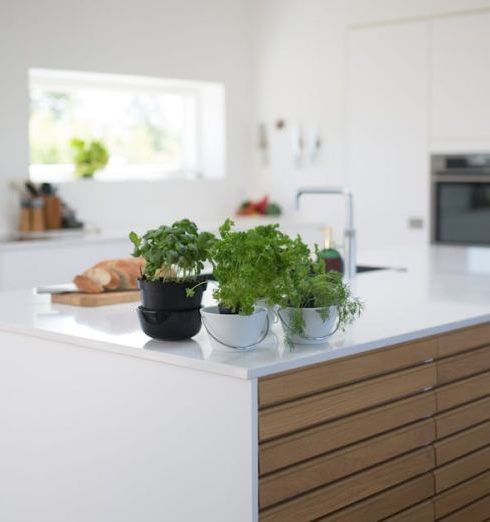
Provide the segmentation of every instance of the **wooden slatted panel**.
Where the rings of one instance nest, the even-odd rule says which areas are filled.
[[[486,397],[476,401],[459,407],[448,412],[437,415],[435,419],[436,421],[437,434],[438,438],[443,438],[459,431],[490,419],[490,397]],[[487,390],[490,392],[490,388]]]
[[[443,357],[455,354],[460,352],[487,345],[490,345],[490,324],[485,324],[480,326],[474,326],[439,336],[438,341],[438,356]]]
[[[490,469],[490,445],[482,449],[436,469],[434,473],[437,493],[441,492],[481,473]]]
[[[490,494],[490,471],[488,471],[440,494],[435,497],[435,510],[436,518],[440,518],[445,516],[478,499]]]
[[[490,371],[479,375],[462,380],[452,384],[447,385],[437,388],[436,392],[437,406],[438,412],[440,412],[483,397],[489,394],[490,386]]]
[[[428,501],[413,507],[398,514],[393,516],[386,519],[386,522],[434,522],[434,507],[432,501]]]
[[[399,427],[406,424],[431,416],[435,413],[435,393],[430,391],[382,406],[288,436],[261,444],[259,448],[259,465],[260,475],[263,475],[362,440]]]
[[[490,422],[486,422],[435,443],[436,461],[438,466],[446,463],[487,445],[490,443]]]
[[[396,400],[433,386],[436,379],[435,364],[431,363],[422,365],[413,369],[402,371],[338,389],[263,410],[259,412],[259,440],[263,441],[288,434],[375,406],[384,403]]]
[[[266,407],[324,391],[375,376],[416,365],[436,357],[437,349],[437,338],[400,345],[370,352],[350,357],[318,364],[268,377],[259,380],[259,407]]]
[[[261,512],[260,517],[261,522],[296,522],[306,520],[313,520],[319,518],[342,508],[418,475],[425,473],[432,469],[434,465],[434,457],[432,448],[427,447],[361,472],[355,475],[318,489],[279,505]]]
[[[485,522],[490,516],[490,495],[484,498],[440,520],[446,522]]]
[[[437,384],[442,385],[476,374],[483,372],[490,369],[490,346],[459,355],[443,359],[437,362]]]
[[[321,522],[377,522],[382,519],[431,497],[434,493],[434,482],[431,474],[425,474],[410,480],[339,511],[331,515],[321,518]]]
[[[268,476],[260,480],[259,487],[259,505],[261,509],[265,508],[364,469],[420,447],[430,444],[435,439],[435,424],[431,418],[355,445],[306,462]]]

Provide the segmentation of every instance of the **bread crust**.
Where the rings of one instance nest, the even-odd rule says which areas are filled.
[[[145,262],[142,258],[124,258],[120,259],[110,259],[99,262],[79,275],[74,278],[74,282],[79,290],[86,293],[100,293],[106,290],[130,290],[137,289],[137,280],[142,274]]]

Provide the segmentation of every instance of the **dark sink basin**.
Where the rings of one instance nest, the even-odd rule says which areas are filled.
[[[389,268],[387,267],[372,266],[364,265],[357,265],[356,268],[356,272],[359,273],[369,272],[373,271],[386,270]]]

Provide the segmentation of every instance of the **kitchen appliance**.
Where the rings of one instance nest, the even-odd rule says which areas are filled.
[[[432,243],[456,244],[490,245],[490,152],[478,154],[438,154],[431,157]]]

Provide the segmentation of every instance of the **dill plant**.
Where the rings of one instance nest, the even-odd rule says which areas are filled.
[[[349,285],[344,281],[341,274],[335,271],[326,272],[323,260],[318,257],[318,248],[315,244],[314,259],[308,261],[306,273],[304,263],[293,274],[291,284],[286,286],[281,304],[282,307],[292,309],[288,326],[289,334],[304,334],[304,318],[301,309],[310,308],[316,308],[323,321],[329,317],[330,307],[335,306],[337,310],[339,323],[338,328],[344,330],[347,325],[351,323],[362,314],[364,304],[356,297],[352,296]]]

